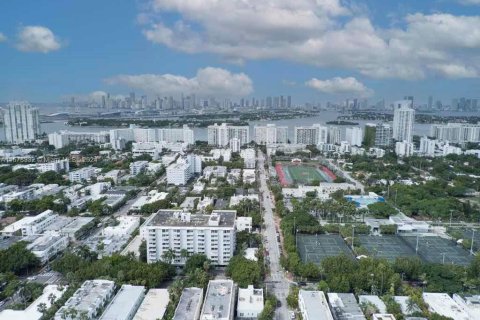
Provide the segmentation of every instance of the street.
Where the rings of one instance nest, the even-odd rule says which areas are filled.
[[[275,319],[284,320],[290,319],[289,313],[286,300],[289,290],[289,281],[285,276],[283,269],[280,264],[280,245],[277,239],[277,237],[273,211],[274,206],[270,192],[268,188],[267,181],[268,177],[265,171],[264,165],[265,161],[265,155],[259,150],[258,166],[260,179],[260,191],[262,196],[264,209],[264,219],[265,227],[263,231],[264,241],[264,246],[269,253],[268,257],[270,273],[266,280],[268,290],[275,295],[280,302],[281,306],[276,309],[275,315]]]

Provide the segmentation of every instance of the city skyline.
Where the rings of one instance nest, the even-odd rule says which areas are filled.
[[[298,103],[312,102],[343,101],[348,98],[367,98],[371,101],[394,101],[405,95],[412,95],[423,104],[435,104],[436,100],[449,102],[458,97],[477,98],[480,40],[476,31],[480,28],[480,7],[471,1],[406,1],[395,3],[373,0],[360,3],[334,0],[315,2],[306,0],[290,4],[286,2],[207,2],[199,7],[188,1],[182,3],[158,0],[119,3],[111,1],[96,2],[92,11],[92,1],[52,5],[22,1],[0,3],[1,12],[9,12],[0,23],[0,57],[5,63],[0,79],[0,101],[27,100],[34,102],[57,102],[68,96],[77,95],[87,96],[100,92],[109,92],[113,95],[125,94],[133,90],[140,95],[160,96],[196,94],[200,96],[239,99],[244,98],[289,95]],[[115,14],[110,10],[115,5]]]

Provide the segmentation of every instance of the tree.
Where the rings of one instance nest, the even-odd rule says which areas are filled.
[[[176,254],[174,250],[170,249],[166,251],[165,251],[162,256],[162,260],[168,263],[168,264],[172,264],[172,263],[175,259],[176,258]]]
[[[139,260],[142,262],[147,262],[147,244],[145,240],[142,240],[141,244],[139,248]]]
[[[189,256],[185,263],[185,265],[184,269],[185,273],[193,272],[196,269],[204,269],[205,263],[208,263],[209,261],[206,255],[202,254],[194,254],[190,256]],[[208,269],[204,271],[208,271]]]
[[[263,274],[261,266],[257,262],[247,259],[241,255],[238,255],[233,257],[230,261],[226,271],[227,275],[231,277],[240,287],[245,288],[249,285],[258,285],[263,278]]]
[[[289,293],[286,299],[287,300],[287,304],[290,308],[294,309],[297,309],[298,307],[298,303],[299,289],[300,291],[299,287],[296,286],[292,286],[289,291]]]
[[[12,272],[18,275],[20,275],[40,266],[40,261],[31,251],[27,249],[27,243],[23,242],[17,242],[9,248],[5,250],[0,250],[0,272]]]
[[[45,314],[48,308],[47,307],[46,303],[43,302],[41,303],[37,306],[37,311],[41,313],[42,315],[46,315]]]

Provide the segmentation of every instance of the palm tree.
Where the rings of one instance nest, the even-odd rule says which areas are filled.
[[[46,303],[42,303],[44,302],[40,303],[37,307],[37,311],[41,313],[43,315],[45,315],[46,311],[47,311],[47,307]]]
[[[412,298],[408,298],[406,302],[406,310],[407,310],[409,314],[413,314],[416,310],[417,307],[416,304]]]
[[[53,305],[56,299],[57,298],[55,294],[51,293],[50,293],[48,297],[48,301],[49,301],[51,305]]]
[[[187,251],[189,250],[183,249],[181,249],[180,254],[181,258],[184,260],[186,260],[190,255],[191,254]]]
[[[174,250],[170,249],[166,251],[165,251],[162,256],[162,260],[163,260],[169,264],[170,264],[175,260],[176,256],[176,254]]]

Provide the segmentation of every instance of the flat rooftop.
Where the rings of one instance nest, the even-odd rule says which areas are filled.
[[[308,315],[308,319],[329,320],[333,320],[333,317],[328,305],[325,295],[322,291],[312,291],[300,290],[299,293],[304,303],[304,308],[305,306],[304,312]]]
[[[350,293],[328,293],[328,298],[334,318],[337,320],[355,319],[358,320],[366,320],[366,319],[360,307],[355,298],[354,294]]]
[[[80,312],[83,311],[87,311],[91,308],[97,308],[97,301],[102,299],[110,294],[113,289],[115,285],[113,281],[107,280],[87,280],[82,285],[74,294],[70,299],[68,299],[64,306],[57,311],[57,314],[61,314],[61,310],[72,308]]]
[[[433,312],[437,313],[443,316],[449,317],[456,320],[466,320],[471,319],[467,312],[462,309],[448,294],[444,293],[423,293],[423,298],[425,302],[429,305],[429,309]]]
[[[133,319],[134,320],[153,320],[162,319],[165,313],[167,306],[169,302],[169,296],[168,289],[150,289],[146,295],[143,301]]]
[[[134,309],[138,307],[138,300],[143,298],[145,287],[141,286],[123,285],[120,289],[115,297],[105,310],[100,319],[101,320],[115,320],[128,319],[127,317],[132,311]]]
[[[195,319],[196,311],[199,310],[202,303],[203,295],[203,289],[194,287],[186,288],[183,290],[173,318],[173,320]]]
[[[359,298],[359,302],[360,304],[365,303],[370,303],[372,304],[378,309],[378,313],[381,314],[385,314],[387,313],[387,309],[385,303],[376,295],[360,295]]]
[[[235,291],[234,284],[232,280],[211,280],[209,282],[204,303],[202,310],[201,317],[206,316],[210,316],[214,319],[230,319],[230,315],[234,306],[234,301]]]
[[[211,215],[197,214],[191,214],[188,212],[169,210],[159,210],[148,222],[146,226],[178,227],[232,227],[235,225],[236,211],[213,211]]]

